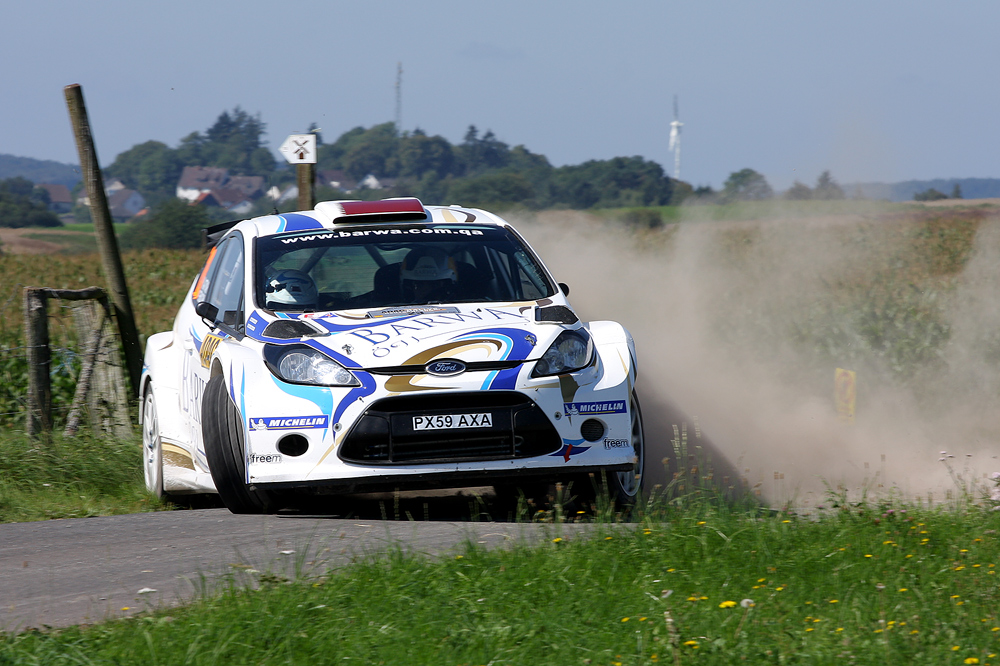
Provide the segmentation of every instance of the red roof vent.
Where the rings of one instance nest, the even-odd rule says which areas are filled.
[[[342,201],[322,202],[316,205],[316,210],[330,217],[334,223],[343,223],[407,221],[426,220],[428,216],[422,204],[418,198],[403,198],[385,199],[377,201]]]

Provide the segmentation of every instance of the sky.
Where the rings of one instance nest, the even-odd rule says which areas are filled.
[[[674,159],[667,146],[674,95],[678,96],[682,131],[681,180],[718,188],[732,172],[749,167],[761,172],[779,190],[797,180],[810,184],[827,168],[840,183],[960,177],[1000,177],[997,66],[1000,61],[1000,3],[991,1],[855,0],[596,1],[592,0],[402,1],[126,0],[5,2],[0,14],[0,153],[78,163],[63,93],[66,84],[81,84],[102,165],[135,144],[154,139],[175,147],[184,135],[207,129],[222,111],[238,106],[263,118],[274,152],[286,137],[317,122],[327,142],[352,128],[394,120],[397,63],[402,63],[402,127],[461,142],[469,125],[545,156],[556,166],[634,154],[658,162],[673,176]]]

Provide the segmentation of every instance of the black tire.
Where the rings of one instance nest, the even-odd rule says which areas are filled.
[[[231,512],[237,514],[249,514],[270,513],[277,509],[272,495],[266,491],[258,489],[251,490],[246,483],[246,476],[243,422],[239,411],[232,401],[227,390],[224,376],[218,374],[207,383],[203,396],[202,407],[202,426],[206,455],[216,488],[222,501]]]
[[[577,481],[573,488],[577,501],[585,505],[600,497],[607,496],[613,508],[622,509],[630,508],[641,498],[644,478],[645,442],[641,409],[636,392],[633,390],[630,401],[631,427],[631,438],[634,454],[634,465],[632,470],[625,472],[610,472]]]

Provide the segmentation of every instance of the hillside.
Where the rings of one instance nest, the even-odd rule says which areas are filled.
[[[915,194],[932,188],[945,194],[951,194],[956,184],[960,187],[963,198],[969,199],[1000,198],[1000,178],[947,178],[945,179],[919,180],[911,180],[894,183],[857,183],[845,185],[844,189],[848,196],[855,197],[860,193],[861,198],[896,201],[912,201]]]
[[[43,183],[62,184],[70,188],[74,187],[80,180],[79,167],[50,160],[42,160],[5,154],[0,154],[0,180],[21,176],[37,184]]]

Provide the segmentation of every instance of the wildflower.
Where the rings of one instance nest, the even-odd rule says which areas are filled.
[[[611,540],[614,538],[610,536],[608,536],[604,538],[606,539],[604,540]]]
[[[877,629],[873,632],[876,633],[882,633],[883,631],[883,629]]]
[[[706,596],[703,596],[699,597],[699,600],[706,600],[709,598]]]
[[[646,620],[648,618],[644,616],[638,619],[638,621],[642,622]]]
[[[697,597],[693,596],[689,596],[687,599],[687,601],[696,601],[698,600]]]
[[[671,573],[675,571],[675,569],[674,568],[670,568],[666,570],[668,571],[666,572]]]
[[[753,599],[745,598],[740,602],[740,606],[744,608],[751,608],[755,606]]]
[[[904,592],[908,591],[908,588],[901,588],[900,587],[899,592]]]
[[[953,651],[957,651],[960,650],[960,646],[954,645],[956,646],[952,646],[951,650]]]
[[[837,627],[834,631],[838,633],[843,631],[843,627]]]
[[[839,600],[835,599],[833,599],[828,602],[832,604],[838,603]]]
[[[463,559],[464,556],[462,555],[456,555],[455,559],[458,560]]]
[[[915,629],[910,631],[910,634],[913,635],[919,634],[919,631]]]
[[[990,630],[993,632],[995,632],[1000,631],[1000,627],[994,627]]]
[[[557,537],[552,540],[553,543],[558,543],[562,542],[562,538],[561,537]]]
[[[735,607],[737,604],[737,602],[729,600],[720,603],[718,607],[725,609]]]
[[[699,521],[698,523],[697,521],[697,526],[701,526],[706,524],[706,521]]]
[[[966,664],[978,664],[980,663],[978,658],[972,657],[970,657],[965,659],[963,663]]]
[[[966,567],[962,566],[959,566],[954,568],[955,571],[960,571],[964,569]]]
[[[864,557],[867,558],[871,558],[874,557],[870,554],[865,554]]]
[[[630,618],[628,617],[623,617],[621,620],[621,622],[628,622]]]
[[[784,520],[782,521],[783,525],[785,523],[789,523],[792,521],[788,520]]]
[[[764,582],[765,582],[766,579],[764,578],[759,578],[757,582],[759,583]]]
[[[814,629],[810,627],[805,630],[806,632],[810,632],[814,630]]]
[[[960,549],[959,553],[965,553],[969,551],[966,549]]]
[[[683,643],[684,646],[689,647],[696,648],[700,645],[697,641],[693,640],[688,640]]]

